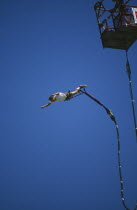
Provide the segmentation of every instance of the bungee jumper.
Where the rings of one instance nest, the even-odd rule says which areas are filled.
[[[66,101],[74,98],[75,97],[80,96],[78,95],[84,94],[86,95],[97,103],[105,109],[107,113],[114,122],[116,122],[115,119],[115,118],[111,111],[104,105],[98,100],[90,94],[87,92],[85,88],[88,86],[86,85],[80,85],[80,86],[75,89],[75,90],[71,92],[69,91],[65,93],[59,92],[55,93],[51,95],[50,95],[48,99],[51,101],[45,105],[41,106],[41,108],[44,108],[50,106],[52,103],[62,101]]]
[[[121,198],[122,203],[126,210],[130,210],[127,206],[125,202],[124,191],[124,186],[122,172],[121,159],[120,152],[121,154],[120,147],[120,137],[118,125],[116,119],[111,110],[110,110],[102,103],[97,99],[87,92],[85,88],[88,86],[86,85],[80,85],[80,86],[76,88],[77,89],[72,92],[68,91],[67,93],[60,93],[60,92],[52,94],[49,98],[49,100],[52,102],[40,107],[42,108],[46,107],[50,105],[54,102],[59,101],[66,101],[71,99],[82,94],[84,94],[94,101],[99,105],[104,108],[107,113],[112,121],[114,122],[116,130],[117,140],[117,145],[118,163],[118,167],[119,175]],[[135,210],[137,210],[137,202],[134,209]]]
[[[51,101],[49,103],[43,106],[40,107],[43,108],[47,107],[53,103],[56,102],[62,101],[66,101],[71,99],[77,96],[83,94],[79,92],[81,91],[80,90],[83,88],[87,87],[87,85],[80,85],[80,86],[75,89],[75,90],[71,92],[69,91],[65,93],[59,92],[53,94],[48,97],[50,98],[47,98]]]

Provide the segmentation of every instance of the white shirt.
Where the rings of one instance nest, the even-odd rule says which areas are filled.
[[[59,95],[55,95],[56,101],[63,101],[68,97],[64,94],[66,93],[59,93]]]

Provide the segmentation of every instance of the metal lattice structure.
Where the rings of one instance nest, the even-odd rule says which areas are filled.
[[[96,15],[101,38],[102,42],[103,48],[110,48],[117,49],[128,50],[131,45],[137,40],[137,25],[135,22],[132,10],[132,8],[137,8],[137,6],[133,6],[124,4],[119,4],[118,8],[115,8],[111,10],[107,10],[103,4],[103,1],[99,2],[97,2],[94,6],[94,8]]]

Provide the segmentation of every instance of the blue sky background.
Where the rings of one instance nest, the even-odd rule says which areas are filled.
[[[128,83],[125,67],[126,60],[124,51],[102,48],[94,8],[95,1],[81,0],[32,0],[14,1],[6,0],[0,0],[0,37],[1,42],[0,59],[0,96],[1,100],[0,107],[1,112],[0,123],[1,130],[0,137],[0,209],[5,210],[88,210],[92,209],[125,210],[121,203],[119,178],[117,162],[117,142],[114,124],[109,118],[101,107],[84,95],[67,102],[58,102],[41,111],[40,106],[47,103],[49,95],[55,92],[73,90],[81,84],[88,84],[87,91],[104,103],[107,107],[113,111],[119,125],[121,140],[121,151],[122,167],[126,204],[133,210],[137,197],[137,145],[135,137]],[[129,56],[132,72],[133,89],[135,101],[137,101],[137,42],[129,49]],[[105,6],[109,9],[113,7],[114,3],[110,1],[104,1]],[[135,6],[136,0],[131,1]]]

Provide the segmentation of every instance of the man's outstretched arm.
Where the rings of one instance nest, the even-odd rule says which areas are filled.
[[[47,107],[52,104],[51,102],[43,106],[40,107],[43,108]]]

